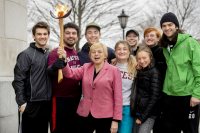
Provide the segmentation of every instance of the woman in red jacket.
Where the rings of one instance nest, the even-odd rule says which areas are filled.
[[[98,133],[116,133],[118,129],[118,123],[122,118],[122,85],[121,74],[118,68],[106,62],[107,56],[107,47],[100,43],[95,43],[90,48],[89,55],[91,59],[92,63],[85,63],[82,67],[78,68],[71,68],[67,65],[63,69],[63,75],[68,78],[74,78],[72,79],[82,80],[82,97],[79,104],[77,111],[78,114],[81,118],[81,132],[88,133],[93,133],[94,129]],[[66,55],[62,49],[58,49],[58,54]]]

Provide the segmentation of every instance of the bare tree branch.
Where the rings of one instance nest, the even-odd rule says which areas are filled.
[[[200,3],[199,0],[153,0],[155,1],[142,0],[146,2],[142,4],[140,0],[123,0],[123,2],[119,2],[119,0],[67,0],[68,1],[72,9],[71,15],[68,18],[64,20],[65,22],[70,21],[74,22],[81,28],[80,35],[80,39],[82,39],[84,35],[83,31],[86,25],[87,24],[92,21],[96,21],[102,28],[102,33],[103,31],[102,38],[105,39],[110,39],[117,38],[121,37],[121,30],[117,16],[120,14],[122,9],[125,9],[126,13],[129,17],[127,28],[133,28],[139,30],[141,33],[146,28],[150,26],[159,26],[160,18],[164,13],[169,12],[174,12],[177,16],[180,22],[180,26],[188,31],[194,36],[200,38],[200,28],[198,23],[200,22],[200,14],[199,16],[200,8],[197,7]],[[51,28],[51,33],[53,42],[59,41],[59,28],[56,20],[50,17],[49,10],[53,8],[58,2],[65,4],[66,0],[62,0],[46,1],[48,5],[46,6],[44,1],[36,0],[29,0],[29,3],[33,3],[35,5],[31,7],[30,6],[28,11],[28,15],[34,17],[28,17],[28,21],[34,22],[40,20],[45,20],[50,24]],[[76,46],[77,50],[79,47],[79,42]],[[28,30],[30,31],[30,27]]]

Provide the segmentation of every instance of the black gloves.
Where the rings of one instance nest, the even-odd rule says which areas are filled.
[[[59,58],[53,63],[55,64],[53,64],[47,68],[47,69],[49,76],[54,77],[56,74],[58,69],[61,69],[65,67],[67,63],[67,61],[66,63],[64,58]]]
[[[52,69],[55,70],[61,69],[65,67],[67,63],[66,64],[65,59],[59,58],[54,62],[53,66],[52,64]]]

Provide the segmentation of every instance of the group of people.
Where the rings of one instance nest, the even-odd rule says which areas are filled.
[[[100,42],[101,31],[101,27],[97,24],[93,22],[87,25],[85,31],[85,37],[87,41],[79,52],[74,49],[80,33],[79,28],[75,23],[68,23],[64,25],[64,49],[59,47],[49,51],[46,46],[49,38],[50,32],[48,24],[44,22],[39,22],[32,28],[32,32],[34,41],[27,49],[23,51],[17,56],[17,61],[14,70],[14,80],[12,84],[14,88],[16,96],[16,101],[19,107],[19,111],[22,115],[21,128],[22,133],[48,133],[48,124],[50,121],[51,133],[94,133],[102,133],[150,133],[152,129],[154,133],[194,133],[198,133],[199,119],[200,87],[200,46],[198,42],[188,34],[184,33],[179,27],[179,23],[177,17],[170,12],[163,15],[160,21],[160,24],[163,34],[156,27],[150,27],[144,30],[144,39],[142,44],[139,44],[139,33],[133,29],[126,32],[126,40],[121,40],[117,42],[113,50]],[[62,70],[63,76],[62,82],[58,83],[58,70]]]

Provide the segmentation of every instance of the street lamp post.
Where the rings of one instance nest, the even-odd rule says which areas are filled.
[[[126,27],[128,19],[129,16],[125,14],[124,9],[122,9],[122,12],[118,17],[120,24],[121,27],[123,31],[123,41],[124,39],[124,30]]]

